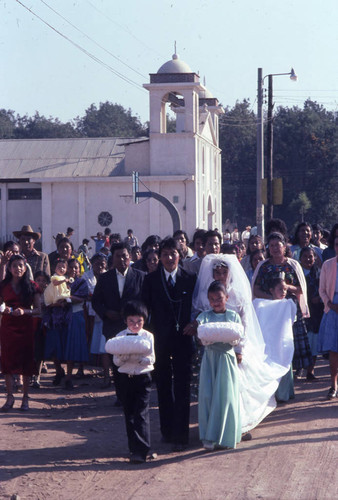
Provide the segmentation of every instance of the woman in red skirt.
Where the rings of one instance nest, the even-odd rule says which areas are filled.
[[[34,282],[30,281],[27,271],[25,258],[21,255],[13,255],[9,261],[6,277],[0,284],[0,304],[4,303],[4,307],[0,330],[1,358],[1,368],[5,378],[7,393],[7,399],[0,411],[5,412],[9,411],[14,405],[13,386],[13,374],[23,374],[23,394],[21,410],[28,410],[28,391],[30,379],[35,370],[34,355],[34,330],[33,315],[38,314],[40,309],[40,304],[38,292],[38,288]]]

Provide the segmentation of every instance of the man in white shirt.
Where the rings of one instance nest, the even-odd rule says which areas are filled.
[[[113,263],[113,268],[105,273],[99,276],[92,298],[92,304],[93,308],[103,321],[103,335],[108,339],[116,336],[117,333],[125,329],[125,325],[122,313],[123,307],[128,301],[135,300],[140,300],[143,281],[145,273],[130,267],[130,256],[127,243],[116,243],[111,246],[111,251]],[[118,377],[117,369],[113,365],[114,377]]]

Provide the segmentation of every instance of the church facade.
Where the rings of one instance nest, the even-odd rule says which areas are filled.
[[[89,138],[22,140],[0,140],[0,186],[1,202],[0,236],[2,241],[11,238],[12,232],[27,224],[42,232],[43,249],[47,252],[54,250],[53,236],[70,226],[76,230],[72,239],[75,247],[81,243],[82,239],[103,230],[108,225],[113,232],[119,232],[124,237],[128,228],[132,228],[141,242],[150,234],[157,234],[163,237],[173,234],[172,220],[167,209],[155,199],[140,199],[139,204],[133,204],[132,173],[138,171],[140,180],[139,191],[149,190],[167,198],[176,208],[180,216],[182,227],[191,237],[196,228],[222,228],[221,185],[221,152],[219,148],[218,123],[219,117],[224,111],[217,101],[200,82],[199,76],[174,54],[171,60],[166,63],[155,73],[150,75],[150,82],[143,86],[149,91],[150,109],[150,129],[149,138]],[[169,111],[175,118],[175,131],[167,131],[167,115]]]

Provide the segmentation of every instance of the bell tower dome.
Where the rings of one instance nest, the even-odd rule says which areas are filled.
[[[188,132],[193,133],[197,132],[198,126],[199,93],[202,89],[199,76],[190,69],[189,65],[182,61],[175,52],[170,60],[163,64],[155,74],[150,74],[150,84],[143,85],[150,93],[150,134],[155,133],[167,133],[166,120],[166,104],[169,103],[172,108],[181,108],[184,118],[180,120],[181,124],[180,128],[182,132]]]

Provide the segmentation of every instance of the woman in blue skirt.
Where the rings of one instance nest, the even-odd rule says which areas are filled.
[[[68,268],[67,275],[74,280],[70,287],[72,307],[72,313],[71,320],[68,327],[68,332],[65,353],[65,358],[67,362],[67,372],[65,380],[65,388],[68,390],[73,390],[72,373],[74,362],[84,363],[88,361],[88,351],[85,324],[84,309],[84,302],[88,295],[88,286],[85,280],[80,277],[80,264],[75,258],[68,261]],[[82,365],[81,370],[83,371]]]
[[[334,249],[337,256],[324,262],[321,271],[319,289],[319,293],[324,303],[324,313],[319,330],[318,347],[319,352],[325,353],[329,352],[329,356],[331,380],[331,385],[326,399],[332,400],[338,396],[337,384],[338,362],[338,236],[334,240]]]

